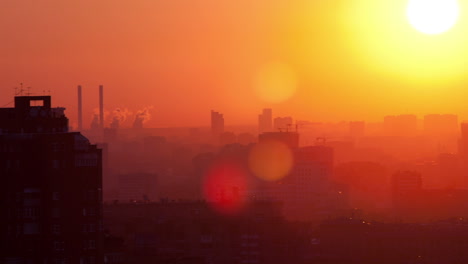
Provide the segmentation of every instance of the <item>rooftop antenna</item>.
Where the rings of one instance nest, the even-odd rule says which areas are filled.
[[[22,96],[23,94],[24,89],[23,88],[23,83],[20,83],[20,87],[18,88],[19,87],[15,87],[15,96],[19,95]],[[19,92],[18,90],[19,88]]]

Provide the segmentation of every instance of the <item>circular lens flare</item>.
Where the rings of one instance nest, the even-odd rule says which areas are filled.
[[[423,33],[433,35],[444,33],[450,29],[456,24],[459,17],[460,10],[458,0],[410,0],[407,7],[406,14],[411,25],[417,30]]]
[[[246,197],[245,193],[247,188],[247,175],[244,169],[239,165],[234,162],[226,161],[219,161],[210,168],[205,176],[203,187],[203,192],[205,197],[212,207],[219,213],[227,215],[233,215],[238,213],[243,209],[246,204]]]
[[[292,168],[293,162],[293,156],[292,152],[288,146],[281,142],[272,140],[268,141],[260,142],[253,147],[249,154],[249,166],[252,172],[259,178],[268,181],[276,181],[286,176]]]

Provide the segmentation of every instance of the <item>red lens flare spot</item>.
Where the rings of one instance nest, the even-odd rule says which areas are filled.
[[[204,195],[206,199],[213,207],[216,211],[222,214],[231,215],[238,214],[244,207],[246,203],[247,178],[246,180],[247,173],[242,167],[234,162],[228,161],[221,161],[213,165],[208,171],[205,177],[203,188]]]

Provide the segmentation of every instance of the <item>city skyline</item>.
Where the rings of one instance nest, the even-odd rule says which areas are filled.
[[[73,1],[66,4],[55,0],[48,0],[43,3],[31,3],[20,1],[5,3],[0,12],[4,22],[0,28],[5,40],[0,50],[3,59],[0,65],[3,75],[0,83],[4,88],[0,91],[1,105],[7,104],[14,92],[13,88],[22,82],[37,95],[50,90],[58,105],[66,105],[73,125],[76,113],[74,94],[77,85],[83,85],[84,124],[89,124],[98,102],[95,89],[102,83],[106,88],[106,104],[109,112],[117,108],[127,108],[135,111],[153,105],[155,116],[148,124],[152,127],[206,124],[208,118],[205,113],[211,109],[219,109],[235,124],[255,123],[255,117],[250,114],[264,108],[275,108],[278,114],[323,121],[358,120],[375,121],[388,114],[414,113],[420,115],[434,113],[458,113],[462,120],[468,119],[468,111],[464,106],[464,98],[468,98],[466,72],[462,64],[468,53],[462,49],[468,40],[462,34],[467,22],[462,14],[453,29],[439,35],[426,35],[414,29],[405,17],[406,1],[382,1],[358,0],[350,3],[342,0],[322,1],[259,1],[197,2],[138,1],[131,4],[124,1]],[[271,72],[285,75],[276,81],[286,86],[292,85],[292,92],[264,94],[259,84],[268,83]],[[461,15],[467,7],[461,3]],[[174,103],[183,106],[173,110]],[[15,19],[27,15],[29,19]]]
[[[202,123],[173,125],[163,124],[156,120],[156,126],[151,121],[156,118],[164,117],[165,113],[157,113],[160,115],[154,116],[154,106],[146,106],[141,108],[131,109],[124,107],[118,107],[110,110],[104,103],[104,98],[103,94],[104,88],[103,84],[97,87],[98,106],[94,107],[90,118],[83,118],[83,112],[82,101],[82,85],[77,85],[78,94],[75,98],[76,101],[74,105],[67,107],[63,107],[66,109],[70,108],[77,110],[74,117],[70,117],[71,123],[70,128],[74,130],[80,131],[99,128],[104,128],[123,129],[140,127],[141,128],[168,128],[172,127],[179,128],[200,127],[198,128],[209,127],[212,120],[214,111],[211,109],[211,121],[209,115],[206,115]],[[451,117],[456,124],[468,123],[468,120],[462,119],[455,113],[441,113],[431,112],[423,114],[417,114],[408,112],[404,113],[388,113],[373,120],[357,119],[328,121],[323,119],[299,119],[295,116],[280,114],[272,112],[273,108],[263,108],[262,113],[258,116],[256,121],[252,121],[252,113],[246,116],[241,116],[245,120],[250,119],[250,123],[245,122],[241,123],[232,123],[229,118],[226,127],[244,127],[259,126],[259,132],[269,131],[298,129],[298,125],[306,123],[317,123],[330,124],[351,123],[360,122],[374,124],[384,124],[387,118],[392,118],[396,116],[409,116],[415,119],[417,132],[425,129],[426,125],[426,118],[438,119],[445,117]],[[21,82],[19,86],[14,88],[16,96],[49,96],[49,91],[43,91],[43,94],[39,95],[32,93],[30,87],[25,87]],[[14,105],[14,101],[10,101],[2,107],[9,107]],[[260,128],[265,126],[264,122],[271,122],[268,129]],[[80,118],[82,124],[80,129]],[[273,127],[273,120],[275,124]]]
[[[468,120],[468,69],[465,64],[468,59],[468,0],[71,0],[15,1],[0,2],[0,178],[2,189],[0,193],[0,263],[11,264],[319,264],[378,263],[385,264],[435,264],[468,263]]]

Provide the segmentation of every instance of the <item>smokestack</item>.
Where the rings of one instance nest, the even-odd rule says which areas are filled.
[[[82,131],[82,89],[81,85],[78,85],[78,131]]]
[[[100,85],[99,88],[99,115],[100,127],[101,129],[104,128],[104,113],[103,96],[103,85]]]

